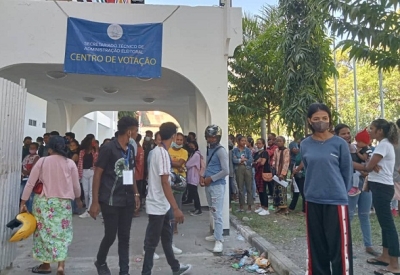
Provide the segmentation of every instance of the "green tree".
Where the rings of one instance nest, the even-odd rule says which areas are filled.
[[[283,67],[285,75],[281,78],[279,86],[284,90],[280,114],[283,121],[288,127],[288,132],[295,131],[302,133],[307,130],[304,128],[307,110],[310,104],[317,102],[321,102],[330,104],[331,100],[331,92],[327,85],[328,79],[336,72],[331,54],[331,39],[327,36],[324,24],[327,14],[322,12],[321,7],[311,0],[280,0],[279,3],[281,13],[285,20],[286,24],[284,30],[282,47],[279,49],[283,52],[284,58]]]
[[[119,111],[118,114],[118,119],[122,119],[121,118],[126,116],[129,117],[133,117],[137,119],[138,119],[138,113],[134,111]]]
[[[359,118],[359,124],[361,129],[368,126],[372,120],[380,117],[380,104],[378,74],[378,69],[367,62],[360,61],[356,63],[357,69],[357,86],[358,96]],[[341,52],[339,48],[337,55],[338,85],[339,110],[341,122],[345,123],[350,126],[354,134],[356,130],[354,87],[353,62],[350,62],[350,56],[348,51]],[[394,121],[400,117],[400,81],[400,71],[393,71],[392,73],[383,73],[384,101],[385,118],[389,120]],[[328,83],[332,87],[334,86],[333,79]]]
[[[400,15],[396,10],[399,5],[399,0],[371,0],[367,1],[363,0],[322,0],[323,10],[332,14],[328,21],[333,32],[340,38],[344,37],[347,38],[337,45],[345,50],[349,49],[349,57],[358,60],[367,61],[372,65],[385,71],[389,71],[400,65]]]
[[[245,15],[243,19],[243,45],[236,49],[233,58],[229,58],[228,65],[229,93],[229,122],[231,130],[238,133],[248,134],[252,133],[256,134],[260,134],[260,122],[262,118],[266,118],[268,130],[270,133],[272,121],[278,113],[281,98],[278,90],[275,86],[282,73],[282,67],[283,57],[280,53],[276,51],[282,40],[281,32],[283,24],[276,7],[269,6],[265,6],[260,17]]]

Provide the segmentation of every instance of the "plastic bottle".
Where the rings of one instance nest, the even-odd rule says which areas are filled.
[[[243,265],[245,264],[247,257],[248,259],[248,256],[244,256],[240,261],[239,263],[239,267],[245,266]]]

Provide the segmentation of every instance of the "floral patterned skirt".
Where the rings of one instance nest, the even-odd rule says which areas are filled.
[[[33,214],[37,221],[37,227],[33,237],[33,257],[41,262],[48,263],[64,261],[66,260],[68,253],[68,248],[72,241],[73,236],[72,217],[72,212],[71,201],[68,199],[52,198],[40,197],[39,195],[35,195],[33,205]]]

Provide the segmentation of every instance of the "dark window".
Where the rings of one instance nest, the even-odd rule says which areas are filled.
[[[37,121],[35,120],[29,119],[29,125],[35,127],[36,127],[37,123]]]

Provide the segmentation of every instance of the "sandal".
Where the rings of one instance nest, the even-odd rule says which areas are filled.
[[[386,269],[380,269],[376,271],[374,271],[374,274],[376,275],[400,275],[400,272],[393,272]]]
[[[367,262],[369,264],[379,266],[388,266],[389,264],[385,262],[379,260],[375,258],[370,258],[372,259],[367,259],[366,263]]]
[[[40,270],[40,269],[42,266],[42,264],[39,265],[32,268],[32,273],[39,274],[50,274],[53,272],[50,270]]]

